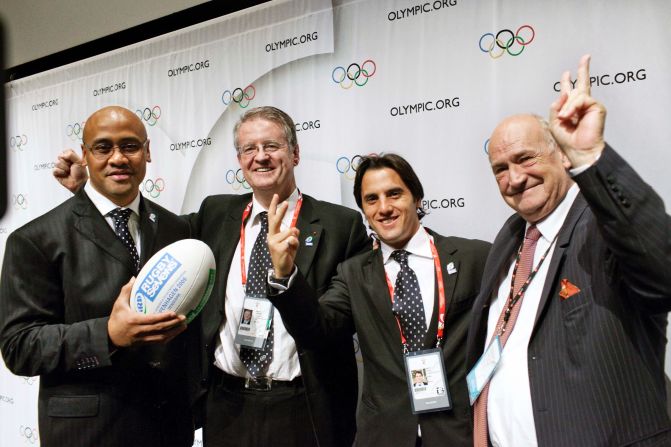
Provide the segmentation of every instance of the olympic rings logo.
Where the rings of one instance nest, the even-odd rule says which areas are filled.
[[[339,174],[344,175],[348,180],[353,180],[356,174],[358,167],[362,161],[362,155],[355,155],[350,158],[343,156],[337,159],[336,164],[336,168]]]
[[[23,194],[19,194],[15,195],[12,195],[11,202],[12,200],[12,204],[14,207],[14,209],[27,209],[27,197]]]
[[[224,105],[228,106],[232,102],[238,104],[240,108],[244,108],[248,107],[251,101],[255,98],[256,92],[255,87],[251,84],[244,88],[245,89],[239,87],[234,89],[233,91],[227,90],[224,91],[221,98]]]
[[[38,430],[35,428],[30,427],[26,426],[25,427],[21,425],[19,431],[20,429],[20,435],[25,438],[33,444],[39,439]]]
[[[151,198],[156,198],[160,196],[160,193],[164,191],[165,187],[165,182],[162,178],[158,178],[154,180],[150,179],[146,179],[141,185],[141,190],[149,194]]]
[[[9,142],[10,148],[11,148],[15,150],[23,151],[23,146],[27,145],[27,137],[24,133],[23,135],[19,135],[11,137],[10,140],[10,144]]]
[[[359,87],[366,85],[368,81],[376,72],[376,64],[373,60],[369,59],[360,64],[356,63],[352,63],[345,69],[344,67],[340,66],[335,67],[332,72],[332,80],[342,88],[347,89],[351,88],[355,84]]]
[[[80,123],[77,123],[66,125],[66,135],[72,139],[70,140],[77,141],[82,141],[83,135],[84,122]]]
[[[233,190],[237,191],[243,188],[247,190],[251,189],[251,186],[247,182],[243,174],[241,169],[237,169],[237,171],[229,170],[227,171],[225,176],[226,182],[232,186]]]
[[[525,24],[519,27],[515,33],[508,29],[499,30],[495,36],[493,33],[486,33],[482,35],[479,41],[479,47],[482,52],[488,53],[493,60],[499,58],[506,52],[512,56],[518,56],[524,51],[525,47],[531,43],[535,37],[535,31],[533,27]],[[526,38],[521,35],[522,30],[529,30],[524,32]]]
[[[136,109],[135,113],[136,113],[138,117],[144,121],[150,126],[154,126],[157,122],[161,115],[161,109],[159,105],[151,107],[153,108],[146,107],[143,109]]]

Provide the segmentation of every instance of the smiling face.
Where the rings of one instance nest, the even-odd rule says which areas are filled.
[[[396,249],[403,248],[419,229],[420,221],[416,210],[420,205],[420,199],[415,199],[409,189],[395,170],[388,168],[368,169],[363,176],[361,184],[362,209],[370,226],[383,242]]]
[[[245,178],[259,200],[270,203],[273,194],[277,193],[282,201],[286,199],[296,187],[293,169],[298,165],[300,159],[298,146],[290,148],[283,128],[278,123],[261,118],[254,118],[244,122],[239,126],[237,134],[238,154],[239,163]],[[245,155],[245,148],[257,148],[257,150]],[[266,152],[265,147],[271,148],[272,152]]]
[[[86,122],[84,129],[83,142],[82,146],[83,156],[82,164],[88,168],[91,183],[94,188],[117,205],[124,206],[130,203],[139,192],[139,186],[144,178],[146,170],[146,163],[151,161],[149,144],[144,126],[138,117],[131,111],[121,107],[106,107],[92,114]],[[114,147],[112,152],[106,157],[100,158],[94,156],[90,148],[98,144],[115,145],[120,145],[124,143],[143,143],[147,141],[143,149],[132,155],[124,155],[118,147]]]
[[[553,211],[564,198],[572,182],[566,170],[571,166],[569,160],[552,141],[537,118],[531,115],[518,115],[506,119],[496,128],[491,137],[489,145],[489,155],[490,163],[504,201],[529,223],[537,223]]]

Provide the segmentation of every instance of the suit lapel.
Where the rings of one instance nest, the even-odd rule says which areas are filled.
[[[434,239],[434,244],[438,253],[445,295],[445,321],[450,313],[450,308],[454,300],[454,292],[457,278],[460,266],[459,254],[457,249],[448,245],[448,240],[436,234],[430,230],[428,230],[431,235]],[[435,344],[438,327],[439,301],[439,288],[436,282],[434,289],[434,298],[433,311],[430,323],[428,327],[424,342],[424,348],[430,348]],[[451,265],[449,271],[454,273],[448,273],[447,265]],[[434,277],[437,279],[434,270]]]
[[[75,196],[77,202],[73,208],[73,212],[77,215],[74,225],[77,231],[95,244],[103,251],[129,268],[133,272],[133,263],[127,249],[118,238],[105,219],[101,214],[82,189]]]
[[[141,252],[141,265],[144,265],[154,252],[155,241],[158,230],[159,221],[157,213],[154,210],[151,202],[143,197],[141,197],[140,208],[140,218]]]
[[[296,226],[300,231],[299,242],[300,240],[299,248],[296,255],[295,262],[296,265],[303,275],[307,277],[309,271],[312,265],[321,240],[323,228],[319,221],[319,217],[315,215],[313,200],[311,197],[303,195],[303,203],[297,221]]]
[[[496,288],[499,284],[503,273],[510,265],[514,254],[522,242],[526,222],[520,217],[514,214],[504,225],[497,236],[490,250],[483,276],[481,289],[472,311],[472,322],[469,329],[470,335],[469,350],[467,354],[467,365],[472,366],[482,353],[486,342],[487,326],[491,300]]]
[[[377,249],[371,251],[369,255],[362,265],[362,270],[361,285],[364,291],[363,297],[367,295],[370,299],[376,312],[379,316],[384,327],[384,332],[393,336],[384,338],[394,345],[400,344],[401,337],[396,319],[393,314],[392,309],[391,299],[386,279],[381,250]]]
[[[225,212],[221,222],[221,228],[217,232],[217,236],[213,246],[218,248],[215,254],[217,268],[220,272],[217,276],[222,279],[219,283],[219,287],[218,294],[212,294],[220,299],[216,306],[223,315],[227,280],[232,262],[239,262],[239,260],[232,260],[236,249],[240,241],[240,230],[242,223],[242,215],[246,206],[252,201],[252,194],[246,194],[246,195],[235,197],[231,204]]]
[[[549,302],[550,294],[556,282],[556,277],[563,260],[564,254],[570,242],[574,230],[579,220],[583,213],[587,208],[587,203],[582,194],[578,194],[559,232],[556,244],[548,270],[534,323],[534,328],[532,332],[532,336],[535,331],[542,314],[544,313]]]

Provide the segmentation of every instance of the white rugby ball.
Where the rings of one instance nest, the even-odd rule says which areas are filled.
[[[194,319],[205,305],[211,293],[215,278],[215,260],[211,249],[201,241],[193,239],[184,239],[173,243],[160,250],[149,259],[138,274],[131,290],[130,307],[136,311],[145,314],[159,313],[165,311],[171,311],[187,316],[187,323]]]

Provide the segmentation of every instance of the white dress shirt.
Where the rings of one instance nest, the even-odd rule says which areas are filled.
[[[230,266],[227,282],[225,302],[225,321],[220,330],[219,340],[215,349],[215,365],[228,374],[240,377],[249,377],[248,372],[239,355],[240,347],[234,341],[242,315],[245,292],[242,281],[240,257],[241,247],[239,241]],[[274,308],[273,315],[274,338],[272,363],[268,366],[267,376],[277,380],[289,381],[301,375],[296,346],[294,340],[288,333],[284,326],[280,313]],[[252,249],[260,230],[261,225],[258,216],[262,211],[268,211],[253,197],[252,209],[245,225],[245,252],[246,268],[248,268]],[[294,214],[299,196],[299,192],[296,188],[288,199],[289,206],[281,225],[281,231],[289,228]]]
[[[552,213],[536,225],[541,234],[534,255],[532,271],[535,269],[542,255],[549,249],[547,257],[526,290],[522,299],[521,309],[514,328],[507,341],[502,353],[500,362],[490,382],[487,410],[488,427],[490,439],[494,447],[518,447],[537,446],[528,372],[527,350],[550,262],[555,246],[554,242],[579,191],[578,186],[574,184],[569,190],[563,200]],[[497,295],[493,296],[488,316],[487,339],[488,344],[496,328],[496,324],[509,296],[512,273],[516,261],[513,260],[497,290]],[[525,230],[530,226],[527,222]]]
[[[103,216],[114,232],[115,227],[113,218],[107,214],[119,207],[110,200],[95,189],[89,180],[84,187],[86,193],[95,206]],[[120,208],[128,208],[132,210],[128,223],[129,230],[130,234],[134,241],[139,257],[141,257],[141,238],[139,226],[139,217],[140,195],[139,190],[137,196],[128,204]]]

